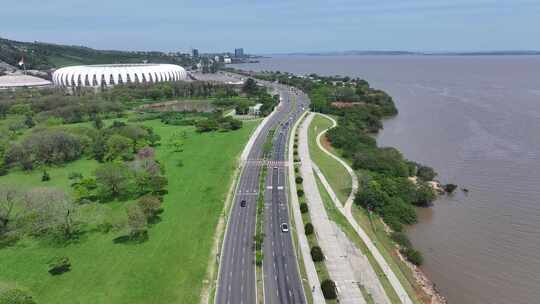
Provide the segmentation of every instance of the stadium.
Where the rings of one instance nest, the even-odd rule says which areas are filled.
[[[153,83],[171,81],[183,80],[187,79],[187,72],[181,66],[169,64],[112,64],[108,65],[97,65],[75,66],[61,68],[55,71],[52,78],[53,82],[56,86],[67,87],[89,87],[112,86],[121,84],[136,83]]]

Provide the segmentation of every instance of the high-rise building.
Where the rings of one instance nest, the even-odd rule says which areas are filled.
[[[244,57],[244,49],[242,48],[236,48],[235,51],[235,56],[236,58],[240,58]]]
[[[192,57],[196,57],[195,58],[199,57],[199,50],[197,49],[192,49]]]

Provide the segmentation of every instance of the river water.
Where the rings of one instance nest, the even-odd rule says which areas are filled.
[[[415,247],[423,252],[425,259],[424,270],[451,303],[466,304],[488,303],[497,304],[517,303],[529,304],[540,303],[540,56],[524,56],[446,57],[440,56],[280,56],[261,60],[258,64],[235,65],[248,70],[277,70],[303,74],[345,75],[366,78],[374,87],[383,89],[393,96],[399,110],[399,115],[386,121],[378,139],[379,145],[396,147],[409,159],[427,164],[437,169],[441,182],[453,182],[470,190],[468,194],[458,191],[451,197],[443,197],[437,200],[433,208],[419,210],[419,223],[409,228],[408,232]]]

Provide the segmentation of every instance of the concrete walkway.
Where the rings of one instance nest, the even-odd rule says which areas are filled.
[[[326,258],[325,263],[331,278],[334,280],[338,288],[340,303],[361,304],[367,303],[363,297],[356,280],[354,272],[347,261],[347,249],[342,247],[337,234],[335,224],[328,218],[316,181],[309,152],[308,137],[308,132],[309,126],[313,118],[313,114],[309,114],[300,127],[299,138],[299,146],[298,150],[301,161],[300,169],[303,179],[304,190],[310,210],[309,210],[319,244]]]
[[[358,180],[356,174],[349,165],[340,158],[336,156],[324,148],[320,143],[321,136],[325,134],[330,128],[320,133],[317,137],[317,145],[321,150],[336,160],[346,168],[352,179],[352,190],[351,194],[347,200],[344,207],[337,197],[333,190],[322,174],[322,182],[327,191],[330,195],[335,205],[347,219],[349,223],[354,229],[366,245],[381,268],[403,304],[412,304],[412,301],[399,280],[377,248],[373,243],[370,238],[359,225],[354,217],[353,217],[351,208],[354,198],[354,196],[358,189]],[[332,129],[334,127],[338,124],[332,117],[323,114],[318,114],[330,119],[333,123]],[[314,114],[310,114],[311,115],[307,117],[313,119]]]
[[[365,287],[367,291],[371,296],[375,303],[380,304],[389,304],[391,303],[378,277],[368,259],[354,243],[335,225],[336,235],[341,243],[342,248],[346,249],[347,253],[347,257],[346,261],[354,272],[356,280]],[[336,195],[332,192],[327,191],[330,186],[325,177],[315,163],[312,163],[315,172],[328,193],[331,197]]]
[[[302,118],[299,118],[291,130],[291,135],[289,139],[288,153],[289,165],[288,176],[291,202],[290,203],[294,219],[298,242],[300,251],[304,264],[309,285],[312,287],[311,291],[313,299],[313,304],[325,304],[325,300],[321,292],[320,283],[315,267],[314,263],[311,257],[309,244],[304,230],[304,226],[301,213],[299,207],[295,178],[293,158],[294,142],[294,135]]]

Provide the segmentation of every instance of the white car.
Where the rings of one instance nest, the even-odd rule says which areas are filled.
[[[289,230],[288,224],[287,223],[283,223],[279,226],[281,227],[281,231],[284,232],[288,232]]]

